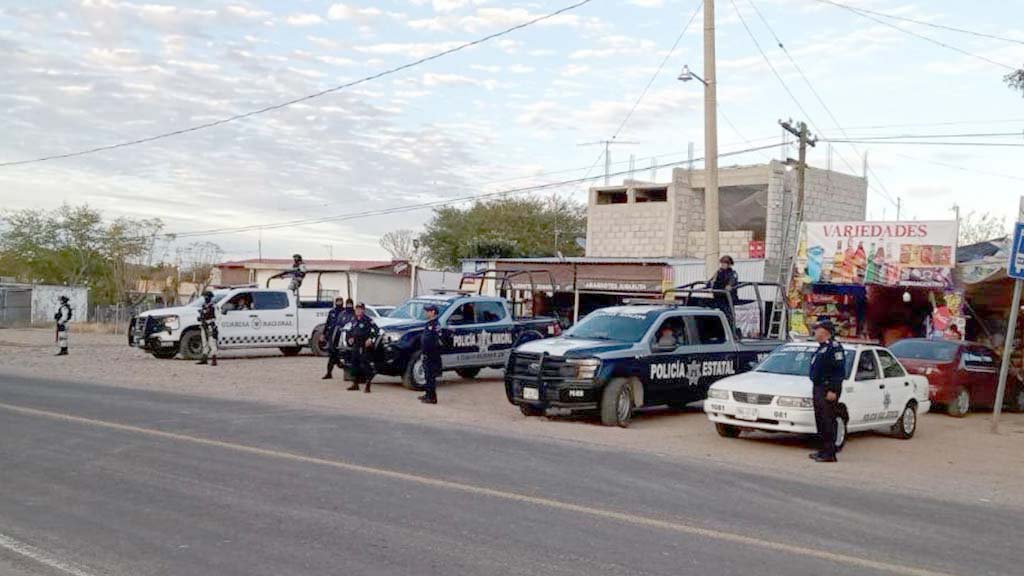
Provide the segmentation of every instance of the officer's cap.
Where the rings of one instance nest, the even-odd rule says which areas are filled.
[[[729,264],[730,266],[734,264],[734,261],[732,257],[728,255],[725,255],[720,258],[719,262]]]
[[[835,332],[835,326],[830,319],[826,318],[821,318],[813,324],[813,329],[824,328],[832,334],[836,333]]]
[[[438,310],[436,305],[432,304],[428,304],[424,306],[424,311],[430,311],[437,312]]]
[[[363,302],[359,302],[355,307],[357,309],[365,309],[365,305]]]
[[[302,256],[299,254],[294,254],[293,257],[294,260],[302,260]]]

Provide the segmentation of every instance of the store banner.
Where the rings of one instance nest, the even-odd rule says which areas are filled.
[[[809,222],[804,225],[798,250],[794,278],[796,283],[869,284],[939,288],[952,288],[956,254],[958,227],[957,221],[893,222]]]

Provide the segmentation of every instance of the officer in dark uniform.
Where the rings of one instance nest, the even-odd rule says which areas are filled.
[[[327,372],[321,379],[333,379],[332,372],[335,365],[341,367],[340,356],[340,337],[342,329],[347,322],[345,318],[346,314],[345,301],[342,297],[336,297],[334,303],[334,307],[330,310],[324,327],[323,336],[327,347],[328,355]]]
[[[207,290],[203,294],[204,301],[200,308],[198,319],[200,324],[203,348],[202,349],[202,357],[196,364],[204,365],[209,364],[213,366],[217,365],[218,342],[219,336],[218,328],[216,322],[216,308],[213,302],[213,293]]]
[[[739,282],[737,274],[733,268],[734,262],[732,256],[725,255],[720,258],[720,267],[708,284],[713,290],[725,290],[728,294],[728,298],[725,294],[719,293],[715,293],[713,297],[716,307],[723,311],[729,321],[730,325],[734,325],[733,311],[731,306],[729,306],[729,298],[731,298],[733,305],[735,305],[736,295],[736,288]]]
[[[845,368],[845,355],[842,345],[834,339],[835,328],[829,319],[821,319],[813,327],[815,340],[820,344],[810,363],[810,378],[813,384],[813,403],[817,429],[822,441],[822,448],[819,452],[813,453],[809,457],[818,462],[836,462],[836,412],[846,373]]]
[[[355,315],[346,330],[347,344],[351,353],[350,362],[350,367],[353,383],[347,390],[358,391],[360,382],[365,384],[364,393],[370,393],[371,383],[373,372],[372,359],[373,347],[379,334],[379,329],[372,319],[365,315],[365,305],[361,302],[355,306]]]
[[[55,336],[58,346],[57,356],[61,356],[68,355],[68,324],[72,317],[73,311],[69,304],[69,299],[65,294],[59,297],[60,304],[58,309],[54,316],[56,323],[56,332]]]
[[[436,382],[442,371],[441,347],[439,325],[437,318],[438,311],[436,306],[430,304],[424,307],[424,311],[427,317],[427,323],[421,335],[421,352],[425,378],[425,394],[419,397],[420,401],[427,404],[437,404],[436,387]]]

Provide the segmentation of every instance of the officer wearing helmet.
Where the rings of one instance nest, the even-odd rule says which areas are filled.
[[[291,281],[289,285],[289,290],[291,291],[297,296],[307,271],[307,269],[302,257],[300,254],[293,254],[293,266],[287,274],[291,276]]]
[[[352,298],[346,299],[339,297],[335,298],[334,305],[328,315],[323,332],[329,358],[326,373],[321,379],[333,379],[332,371],[335,366],[341,367],[342,344],[341,339],[344,329],[355,316]]]
[[[72,317],[73,311],[69,304],[69,299],[65,294],[59,297],[60,306],[54,316],[56,323],[56,334],[55,336],[58,348],[57,356],[63,356],[68,355],[68,324]]]
[[[213,366],[217,366],[218,338],[219,336],[216,321],[216,308],[213,302],[213,292],[206,290],[202,295],[204,300],[200,308],[198,320],[200,324],[203,348],[201,359],[196,363],[202,365],[209,364]]]
[[[813,404],[817,429],[823,446],[820,451],[810,454],[811,458],[817,462],[837,462],[836,425],[837,407],[842,391],[842,385],[846,375],[845,366],[845,353],[841,344],[834,339],[835,327],[829,319],[822,317],[813,325],[814,337],[819,345],[811,360],[809,375],[813,385]]]
[[[361,302],[355,306],[355,315],[348,324],[345,332],[346,342],[350,352],[349,365],[353,383],[347,390],[358,391],[360,383],[365,384],[364,393],[371,393],[371,381],[374,374],[372,362],[373,347],[379,334],[379,329],[373,320],[365,314],[365,305]]]

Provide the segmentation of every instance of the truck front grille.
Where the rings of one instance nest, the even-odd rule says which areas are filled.
[[[767,405],[771,403],[774,397],[773,395],[739,392],[735,390],[732,394],[734,400],[741,403],[761,405]]]

